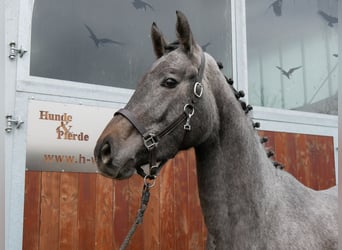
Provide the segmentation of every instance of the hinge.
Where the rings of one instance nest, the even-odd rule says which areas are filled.
[[[25,122],[21,120],[20,117],[18,117],[16,118],[11,115],[6,115],[6,122],[7,124],[5,130],[8,134],[9,133],[13,130],[13,126],[15,126],[15,128],[19,129],[20,127],[20,126]]]
[[[19,55],[21,59],[23,56],[27,51],[22,48],[22,46],[19,50],[16,46],[16,43],[12,41],[12,42],[9,43],[10,48],[9,55],[9,59],[11,60],[15,60],[17,56],[18,55]]]

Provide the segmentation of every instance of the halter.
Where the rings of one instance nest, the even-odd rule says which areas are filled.
[[[182,114],[171,123],[171,124],[161,131],[157,133],[146,130],[142,123],[137,119],[135,114],[128,110],[124,108],[117,111],[114,115],[115,116],[120,114],[128,120],[139,133],[142,137],[143,141],[145,147],[149,153],[149,174],[146,174],[144,170],[140,167],[137,167],[137,173],[144,178],[146,183],[146,178],[151,179],[155,179],[156,175],[167,160],[162,161],[157,167],[157,160],[156,156],[158,143],[163,137],[169,134],[175,130],[179,125],[184,124],[183,129],[187,132],[191,130],[191,126],[190,122],[191,118],[194,114],[195,110],[194,106],[203,93],[203,88],[202,81],[204,72],[205,62],[205,56],[203,52],[201,55],[201,63],[199,69],[198,75],[194,83],[193,90],[193,96],[190,103],[185,104],[183,110]]]

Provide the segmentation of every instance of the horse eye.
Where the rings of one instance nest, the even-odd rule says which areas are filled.
[[[167,78],[167,80],[166,78],[162,84],[162,86],[169,88],[173,88],[176,87],[177,83],[178,84],[177,80],[176,80],[173,78]]]

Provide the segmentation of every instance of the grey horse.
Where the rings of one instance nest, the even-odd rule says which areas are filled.
[[[233,88],[229,85],[213,57],[203,51],[195,41],[188,21],[184,14],[177,10],[176,34],[178,47],[170,50],[167,42],[154,22],[152,26],[151,35],[154,49],[157,59],[139,83],[136,90],[124,110],[117,113],[105,128],[98,140],[94,152],[98,168],[106,176],[116,179],[125,179],[133,175],[141,166],[150,162],[152,172],[155,165],[173,157],[181,150],[194,147],[196,156],[199,194],[201,206],[208,231],[207,249],[325,249],[337,249],[338,228],[337,193],[336,187],[322,191],[317,191],[307,188],[288,173],[273,166],[264,149],[250,119],[242,108],[234,93]]]

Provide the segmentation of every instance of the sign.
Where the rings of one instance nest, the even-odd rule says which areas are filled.
[[[93,153],[96,142],[99,136],[118,108],[119,108],[119,103],[117,109],[60,103],[30,100],[28,110],[27,146],[26,155],[26,168],[29,170],[85,172],[96,172],[97,170]]]

